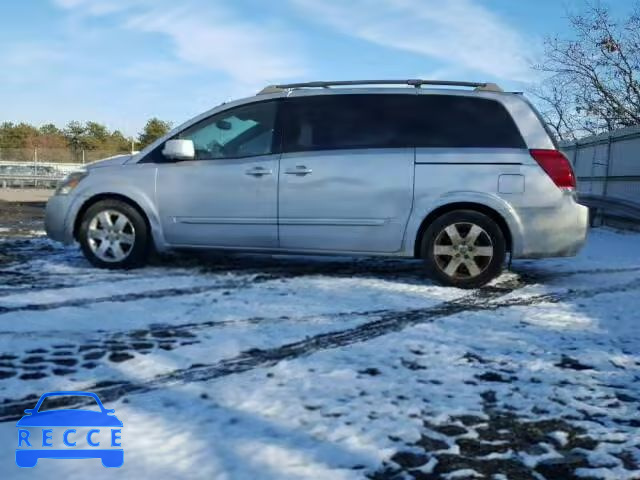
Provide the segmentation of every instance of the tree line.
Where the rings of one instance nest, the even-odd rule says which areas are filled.
[[[27,123],[18,123],[8,122],[0,123],[0,149],[47,150],[61,149],[70,151],[72,156],[79,157],[83,152],[106,152],[111,154],[124,153],[134,150],[140,150],[165,134],[171,129],[171,124],[156,118],[151,118],[135,139],[125,137],[120,130],[111,130],[104,125],[93,121],[82,122],[72,121],[62,128],[50,123],[37,127]]]

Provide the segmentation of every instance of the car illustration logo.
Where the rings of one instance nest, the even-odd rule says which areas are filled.
[[[123,424],[114,414],[114,410],[105,408],[96,393],[75,391],[48,392],[42,395],[34,408],[25,410],[26,415],[17,422],[18,434],[18,447],[16,451],[16,464],[22,468],[34,468],[40,458],[65,459],[77,459],[100,458],[104,467],[115,468],[121,467],[124,461],[124,454],[121,445],[121,435]],[[58,396],[71,396],[90,397],[94,399],[100,410],[70,409],[39,411],[45,399]],[[89,448],[83,448],[78,445],[86,444]],[[65,448],[53,448],[59,445]],[[108,444],[112,448],[105,448]]]

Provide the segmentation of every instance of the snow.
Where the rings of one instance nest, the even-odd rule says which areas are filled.
[[[11,356],[0,360],[0,395],[0,463],[4,478],[108,478],[114,474],[95,460],[41,460],[35,469],[25,471],[14,466],[16,412],[31,407],[42,393],[55,390],[94,390],[123,422],[124,467],[117,474],[129,477],[228,479],[358,479],[386,469],[440,474],[443,478],[510,478],[500,467],[516,461],[542,479],[545,469],[576,455],[581,459],[573,468],[577,475],[596,478],[638,478],[639,447],[640,367],[640,235],[601,229],[592,232],[586,249],[576,258],[517,262],[489,288],[471,292],[437,286],[423,276],[420,262],[392,259],[355,259],[251,256],[179,258],[131,272],[98,271],[88,266],[75,247],[62,247],[42,237],[0,239],[0,251],[15,258],[0,269],[0,355]],[[451,455],[475,461],[441,470]],[[416,466],[396,455],[400,451],[413,455]],[[36,372],[40,378],[20,379]]]

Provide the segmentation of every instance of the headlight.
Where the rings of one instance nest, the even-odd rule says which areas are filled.
[[[65,178],[58,186],[55,192],[55,195],[67,195],[75,189],[82,179],[83,179],[88,175],[88,171],[80,171],[72,173]]]

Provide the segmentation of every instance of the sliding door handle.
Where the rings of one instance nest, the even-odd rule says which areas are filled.
[[[310,169],[303,165],[299,165],[294,168],[287,169],[284,174],[302,176],[308,175],[312,173],[312,169]]]
[[[254,167],[254,168],[247,170],[245,174],[256,177],[260,177],[268,175],[272,175],[272,170],[266,169],[262,167]]]

